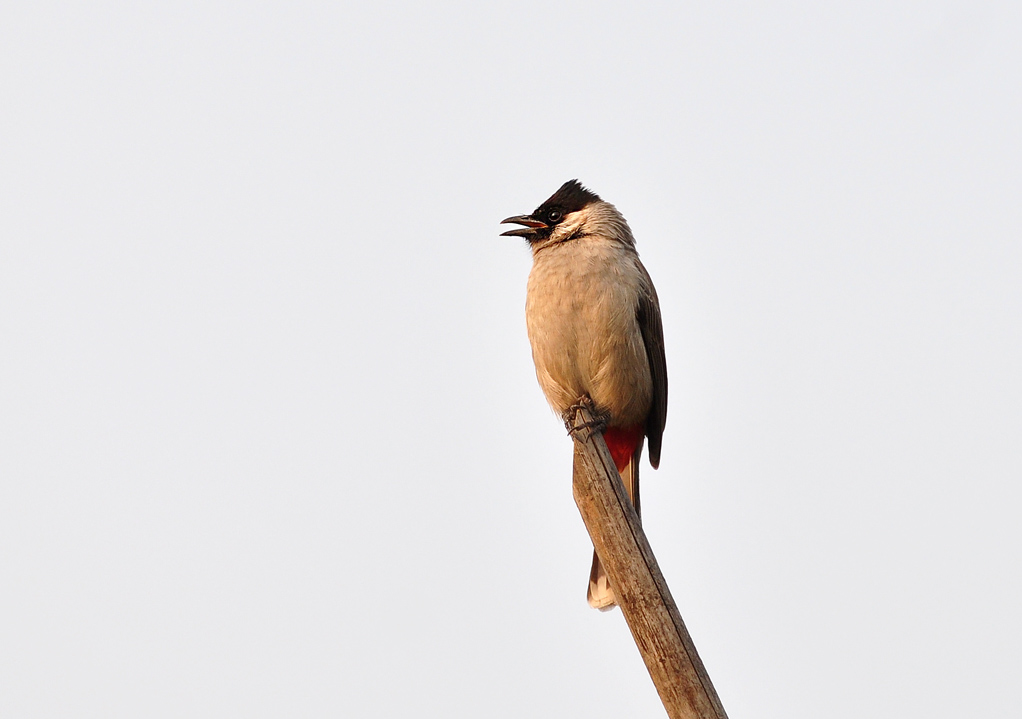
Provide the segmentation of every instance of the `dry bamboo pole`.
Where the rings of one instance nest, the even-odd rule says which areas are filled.
[[[607,572],[622,612],[670,719],[728,719],[671,595],[601,434],[589,429],[594,418],[585,408],[579,408],[575,416],[572,434],[575,440],[573,482],[573,495],[597,552]]]

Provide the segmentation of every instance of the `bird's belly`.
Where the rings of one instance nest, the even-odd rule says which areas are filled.
[[[530,277],[526,316],[538,381],[550,404],[561,415],[582,397],[589,396],[599,409],[609,415],[610,425],[617,426],[644,423],[651,404],[652,381],[645,349],[636,318],[637,290],[616,273],[602,271],[600,264],[572,262],[537,266]]]

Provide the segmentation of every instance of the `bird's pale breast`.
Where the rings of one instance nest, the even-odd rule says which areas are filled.
[[[526,318],[538,380],[549,402],[558,413],[563,413],[582,396],[589,395],[599,409],[609,412],[612,427],[645,422],[651,404],[652,380],[645,348],[636,316],[639,289],[642,278],[634,250],[600,237],[588,237],[548,247],[537,253],[528,282]]]

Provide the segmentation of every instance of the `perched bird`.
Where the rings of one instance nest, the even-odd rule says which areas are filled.
[[[660,307],[654,286],[636,251],[632,231],[618,210],[575,180],[567,182],[531,214],[506,218],[501,222],[522,225],[501,235],[526,238],[532,251],[533,265],[528,281],[526,309],[527,328],[539,384],[552,408],[571,426],[578,403],[586,405],[605,428],[603,434],[637,514],[640,508],[638,469],[644,438],[648,438],[650,465],[658,468],[667,408],[667,374]],[[587,597],[591,606],[607,610],[616,605],[616,597],[595,550]]]

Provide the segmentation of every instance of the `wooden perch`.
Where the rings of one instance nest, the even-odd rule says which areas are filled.
[[[594,419],[586,409],[579,409],[575,415],[573,436],[575,440],[573,482],[573,494],[591,538],[616,594],[617,600],[670,719],[728,719],[671,595],[601,434],[586,428]]]

